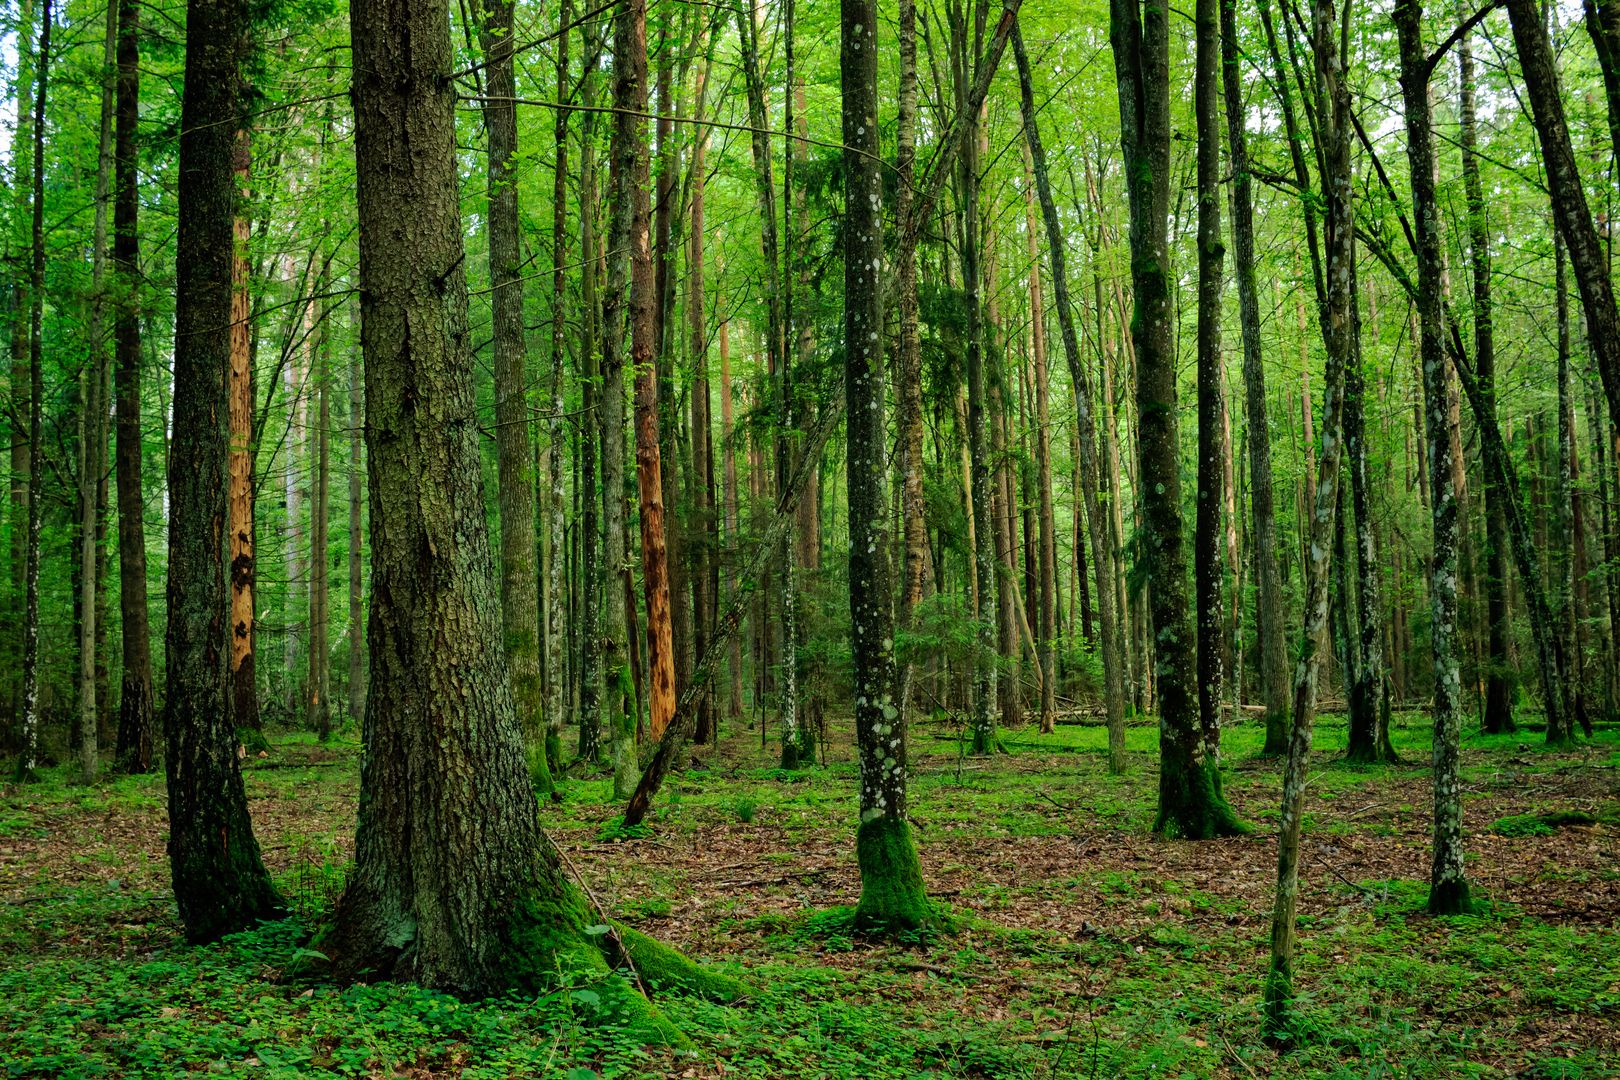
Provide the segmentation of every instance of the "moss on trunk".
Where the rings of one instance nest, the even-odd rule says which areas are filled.
[[[1166,754],[1162,759],[1159,806],[1153,829],[1154,833],[1169,838],[1197,840],[1243,835],[1251,831],[1249,826],[1239,819],[1224,797],[1218,764],[1211,760],[1191,761],[1182,756]]]
[[[1468,882],[1465,878],[1458,877],[1445,879],[1432,885],[1427,904],[1427,911],[1433,915],[1466,915],[1474,913],[1475,907]]]
[[[934,918],[932,907],[927,900],[917,853],[908,822],[884,814],[862,823],[857,831],[857,856],[863,889],[855,912],[855,927],[865,933],[887,935],[919,931],[930,926]]]

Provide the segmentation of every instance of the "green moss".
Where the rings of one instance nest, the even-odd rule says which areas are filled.
[[[1207,758],[1196,764],[1183,764],[1176,755],[1164,755],[1161,762],[1159,805],[1153,832],[1164,837],[1199,840],[1248,834],[1252,829],[1239,819],[1222,793],[1222,782],[1218,764]]]
[[[933,912],[927,900],[916,847],[906,820],[883,815],[861,823],[857,835],[857,854],[862,886],[855,917],[856,928],[867,934],[893,935],[924,930],[933,922]]]
[[[1475,913],[1475,906],[1471,896],[1471,890],[1465,878],[1459,878],[1436,883],[1431,887],[1427,905],[1428,912],[1433,915],[1466,915]]]
[[[1274,1048],[1281,1050],[1292,1047],[1297,1039],[1293,1006],[1294,1000],[1291,975],[1274,964],[1268,974],[1264,990],[1261,1009],[1262,1019],[1262,1039]]]
[[[746,995],[746,988],[739,980],[710,969],[651,937],[615,920],[613,926],[635,972],[648,987],[660,991],[677,991],[722,1004],[735,1002]]]
[[[530,895],[518,900],[506,928],[503,954],[504,980],[510,988],[529,992],[550,993],[564,990],[591,1022],[619,1027],[631,1038],[650,1044],[678,1047],[690,1045],[684,1035],[620,974],[614,970],[603,950],[606,926],[596,935],[583,896],[572,885],[564,885],[557,896]]]

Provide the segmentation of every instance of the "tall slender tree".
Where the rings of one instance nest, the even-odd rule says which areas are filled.
[[[844,191],[844,332],[850,600],[857,744],[860,772],[860,820],[856,843],[862,886],[856,921],[868,929],[893,932],[917,930],[932,920],[907,813],[906,728],[900,709],[893,645],[892,581],[885,452],[885,359],[881,341],[884,323],[880,279],[885,247],[881,213],[883,186],[878,149],[877,9],[874,0],[840,0],[840,66]]]
[[[120,634],[122,657],[117,753],[120,768],[137,773],[152,769],[156,727],[148,617],[141,428],[141,322],[138,211],[139,43],[139,7],[136,0],[118,0],[119,26],[115,115],[113,268],[117,284],[115,321],[115,458],[120,576]]]
[[[247,12],[240,0],[192,0],[188,3],[185,87],[182,99],[172,428],[174,444],[169,461],[169,532],[164,729],[170,831],[168,847],[175,898],[189,941],[209,941],[279,912],[280,902],[261,860],[248,809],[226,697],[228,598],[225,559],[228,444],[226,386],[231,344],[232,276],[238,192],[234,168],[236,134],[240,121]]]

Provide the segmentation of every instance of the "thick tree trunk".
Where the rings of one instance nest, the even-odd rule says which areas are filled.
[[[1315,716],[1317,691],[1328,620],[1328,582],[1331,544],[1337,521],[1345,371],[1353,357],[1355,305],[1354,284],[1354,221],[1349,92],[1338,36],[1341,14],[1333,0],[1315,0],[1312,9],[1313,52],[1316,58],[1318,127],[1324,201],[1325,249],[1324,298],[1321,316],[1327,360],[1322,417],[1322,446],[1311,513],[1305,570],[1305,626],[1294,678],[1293,716],[1283,780],[1277,882],[1272,922],[1270,967],[1262,1006],[1263,1030],[1267,1039],[1281,1044],[1293,1041],[1293,962],[1303,801]]]
[[[565,875],[559,854],[541,830],[520,722],[512,699],[484,513],[457,194],[449,18],[443,0],[392,0],[353,8],[360,262],[375,593],[371,611],[372,679],[354,869],[335,911],[326,946],[340,977],[399,977],[475,998],[512,989],[534,992],[583,974],[601,994],[600,1010],[642,1038],[675,1043],[681,1037],[612,969],[644,939],[623,930],[592,937],[587,924],[599,917]],[[407,232],[391,227],[402,215],[417,226]]]
[[[174,893],[188,941],[206,942],[275,914],[281,905],[261,861],[248,810],[226,698],[228,601],[225,550],[228,441],[226,379],[230,364],[234,219],[238,194],[232,165],[241,113],[240,78],[247,14],[237,0],[193,0],[188,4],[185,91],[182,99],[172,453],[169,464],[170,527],[167,592],[165,739],[170,831],[168,847]]]
[[[10,500],[9,601],[5,615],[7,662],[4,677],[8,719],[16,728],[8,734],[21,746],[23,710],[23,666],[28,522],[32,479],[31,405],[29,351],[28,286],[32,267],[17,266],[8,282],[11,416],[9,476]],[[35,9],[31,0],[19,0],[15,25],[17,58],[14,104],[16,123],[10,149],[14,182],[11,193],[14,231],[13,242],[19,250],[30,242],[28,227],[31,218],[33,141],[34,47],[33,30]]]
[[[1398,0],[1394,16],[1401,52],[1401,83],[1406,117],[1418,271],[1418,307],[1432,501],[1433,545],[1429,582],[1434,684],[1433,772],[1434,805],[1433,858],[1428,909],[1435,914],[1466,913],[1472,908],[1463,864],[1461,794],[1459,770],[1460,678],[1456,653],[1458,505],[1452,461],[1453,443],[1448,402],[1442,300],[1445,274],[1434,173],[1434,156],[1429,99],[1429,67],[1422,38],[1422,10],[1420,0]]]
[[[1220,181],[1219,90],[1220,47],[1219,0],[1195,0],[1196,45],[1194,91],[1197,136],[1197,245],[1198,253],[1197,346],[1198,450],[1194,567],[1197,645],[1198,717],[1205,758],[1216,792],[1220,791],[1219,759],[1221,716],[1225,678],[1223,580],[1225,572],[1221,515],[1225,499],[1224,453],[1222,423],[1225,412],[1222,373],[1222,292],[1224,255],[1218,186]]]
[[[613,705],[620,700],[609,687],[605,697],[601,680],[603,671],[618,673],[617,663],[611,651],[603,658],[611,627],[602,627],[604,577],[618,562],[605,560],[606,541],[602,533],[612,514],[606,495],[607,436],[605,368],[599,360],[598,320],[601,312],[597,287],[601,254],[598,249],[595,114],[586,110],[581,119],[580,214],[580,315],[581,399],[586,422],[580,440],[580,527],[581,539],[578,758],[591,763],[599,760],[603,701]],[[595,103],[596,73],[588,69],[582,77],[581,100],[588,110]],[[600,33],[589,23],[583,30],[582,53],[591,56]],[[602,461],[602,494],[598,494],[598,450]],[[622,488],[622,440],[619,481]]]
[[[141,330],[138,214],[139,8],[135,0],[119,0],[118,76],[116,98],[115,181],[113,257],[118,303],[114,326],[115,349],[116,469],[120,579],[120,630],[122,661],[117,750],[120,768],[136,774],[152,769],[156,730],[148,613],[140,416]]]
[[[535,501],[524,317],[524,295],[515,156],[518,151],[513,52],[514,6],[511,0],[479,0],[479,36],[486,63],[487,96],[482,109],[487,132],[488,244],[494,359],[496,439],[503,639],[510,663],[513,696],[524,731],[537,786],[545,793],[552,787],[545,752],[546,722],[540,660],[540,599],[536,560]]]
[[[846,214],[844,225],[844,332],[850,600],[857,751],[860,765],[860,821],[856,844],[863,888],[856,913],[857,924],[874,931],[911,932],[932,921],[906,811],[906,725],[900,707],[893,647],[892,579],[886,486],[884,356],[881,341],[884,320],[880,281],[885,257],[881,213],[883,183],[879,165],[877,11],[874,0],[841,0],[842,157]]]

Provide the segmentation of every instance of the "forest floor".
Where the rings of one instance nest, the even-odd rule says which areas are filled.
[[[1620,1076],[1620,732],[1608,727],[1569,753],[1547,752],[1538,732],[1464,740],[1468,867],[1483,915],[1441,919],[1421,915],[1429,864],[1428,725],[1415,713],[1397,717],[1398,766],[1346,766],[1342,717],[1323,718],[1306,802],[1298,977],[1307,1029],[1303,1046],[1283,1057],[1259,1043],[1257,1004],[1267,958],[1280,766],[1256,756],[1261,734],[1252,722],[1227,731],[1226,791],[1255,834],[1203,844],[1152,839],[1156,729],[1133,726],[1129,775],[1107,776],[1102,728],[1074,725],[1007,732],[1008,756],[966,758],[944,728],[920,724],[913,735],[912,806],[929,892],[952,912],[955,932],[907,947],[851,940],[824,911],[856,901],[854,768],[847,730],[835,724],[827,765],[783,774],[753,732],[741,729],[663,792],[646,837],[612,844],[601,839],[616,810],[603,779],[574,780],[542,817],[604,908],[747,981],[753,996],[729,1008],[674,996],[660,1004],[693,1039],[694,1051],[643,1051],[575,1022],[566,998],[465,1003],[403,985],[332,987],[308,977],[307,933],[340,890],[356,808],[358,749],[353,734],[323,746],[299,734],[279,736],[245,767],[258,837],[296,916],[202,949],[183,946],[166,875],[164,789],[160,775],[73,787],[66,768],[0,794],[0,1073],[15,1077],[171,1076],[192,1071],[239,1076],[696,1077],[1285,1077]]]

